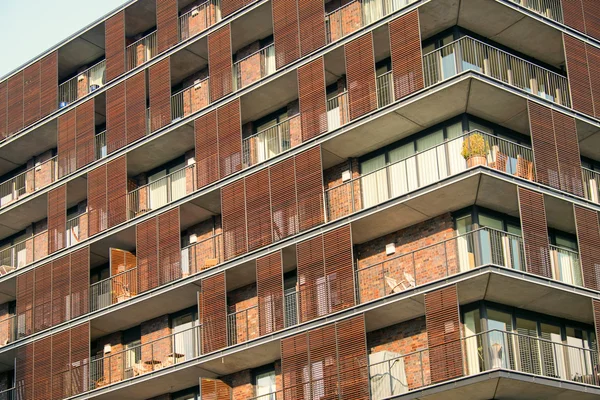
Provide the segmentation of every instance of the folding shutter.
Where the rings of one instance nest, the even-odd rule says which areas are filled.
[[[528,105],[530,128],[532,138],[536,175],[537,182],[539,182],[559,189],[560,185],[558,174],[558,165],[557,152],[553,130],[552,117],[552,113],[550,109],[533,102],[528,101]]]
[[[294,159],[290,158],[276,164],[270,168],[271,210],[272,208],[273,238],[275,242],[294,234],[298,233],[297,197],[295,183],[295,167]]]
[[[197,187],[201,188],[219,179],[219,156],[218,145],[217,122],[217,114],[215,110],[200,117],[194,121],[195,137],[195,153],[197,180]]]
[[[298,80],[299,106],[301,118],[301,124],[302,140],[306,141],[328,131],[327,121],[326,100],[325,76],[323,56],[319,58],[309,63],[298,68]]]
[[[281,251],[256,259],[256,279],[258,303],[259,325],[259,335],[262,336],[281,330],[284,326],[283,305],[283,284],[282,255]]]
[[[428,342],[431,382],[435,383],[462,376],[463,372],[462,353],[460,339],[460,326],[457,291],[455,285],[429,293],[425,293],[425,306],[427,337]]]
[[[200,398],[203,399],[226,400],[231,400],[232,396],[232,389],[224,382],[218,379],[200,378]]]
[[[71,318],[75,318],[89,312],[90,258],[89,251],[89,247],[85,247],[85,248],[72,252],[70,256],[71,270],[71,286],[70,290],[71,294],[70,298],[71,300]]]
[[[22,70],[8,79],[7,85],[8,95],[8,132],[9,136],[14,134],[21,130],[24,126],[23,103],[23,72]]]
[[[7,85],[7,81],[3,81],[5,82],[0,82],[0,141],[8,136],[7,123],[7,110],[8,106]]]
[[[154,288],[159,285],[158,278],[159,274],[158,263],[158,227],[156,218],[152,218],[136,225],[136,251],[138,266],[138,291],[143,292]]]
[[[71,381],[69,372],[70,362],[70,330],[65,330],[51,336],[52,344],[52,396],[53,400],[58,400],[70,397],[71,389],[70,391]]]
[[[58,52],[55,51],[43,58],[40,62],[40,77],[41,81],[40,86],[40,117],[44,117],[52,113],[57,109],[58,101]]]
[[[276,58],[276,67],[279,69],[292,62],[300,57],[299,40],[299,28],[297,0],[272,0],[273,31],[274,43]]]
[[[307,333],[308,341],[308,351],[311,371],[309,375],[311,382],[309,386],[312,393],[318,393],[324,397],[321,398],[332,398],[345,399],[339,395],[338,386],[338,365],[336,360],[337,352],[337,346],[336,327],[334,323],[320,328],[311,330]],[[343,343],[344,348],[347,343]],[[355,397],[346,397],[349,399]]]
[[[17,323],[18,329],[17,336],[20,338],[31,335],[33,332],[33,309],[34,281],[34,271],[32,270],[17,276],[16,289],[16,301]]]
[[[34,343],[28,343],[17,348],[16,353],[15,387],[17,387],[17,393],[15,397],[20,400],[34,400],[34,377],[33,373],[34,359]]]
[[[221,193],[222,226],[224,241],[224,253],[225,261],[247,252],[246,221],[245,191],[244,186],[244,180],[241,179],[222,188]]]
[[[221,179],[233,173],[241,170],[241,143],[242,141],[241,128],[240,103],[239,98],[222,106],[217,109],[218,131],[219,153],[220,166],[219,170]]]
[[[202,307],[202,314],[201,318],[203,338],[202,342],[203,346],[203,353],[207,353],[227,347],[227,305],[226,290],[225,273],[221,273],[202,280],[202,298],[203,302]]]
[[[66,219],[66,207],[67,185],[64,184],[48,192],[48,250],[49,254],[57,251],[65,247]]]
[[[323,182],[320,145],[307,150],[299,154],[295,157],[296,173],[296,188],[298,204],[298,212],[299,230],[302,231],[324,223],[323,188]]]
[[[389,23],[390,46],[393,76],[395,99],[399,99],[424,87],[423,74],[423,63],[418,10],[413,11],[394,20]]]
[[[70,256],[64,256],[52,262],[52,325],[57,325],[70,319],[70,304],[69,306],[71,283],[70,260]]]
[[[519,204],[522,230],[525,252],[527,271],[539,275],[550,278],[552,277],[549,254],[549,247],[547,226],[545,208],[543,194],[519,187],[518,192]]]
[[[583,42],[569,35],[563,34],[563,38],[565,50],[569,84],[571,92],[571,99],[573,108],[589,115],[595,116],[590,84],[590,77],[586,52],[586,46]]]
[[[281,372],[284,391],[283,395],[284,399],[301,399],[310,398],[310,387],[305,384],[309,367],[308,352],[308,337],[306,333],[302,333],[281,340]]]
[[[36,333],[51,327],[52,321],[52,263],[48,263],[36,268],[35,267],[34,300],[34,309],[33,313],[34,317],[34,331]]]
[[[40,62],[37,62],[24,69],[23,73],[24,99],[24,126],[28,126],[40,120],[40,86],[41,82],[40,71]]]
[[[106,65],[106,81],[108,82],[116,78],[125,72],[125,11],[121,11],[109,18],[105,23],[105,43]]]
[[[320,234],[319,236],[312,238],[297,244],[296,248],[297,256],[297,269],[299,288],[300,313],[299,320],[303,322],[309,321],[318,317],[329,313],[326,282],[324,275],[324,261],[323,238]]]
[[[158,215],[158,241],[159,245],[158,250],[159,263],[160,283],[161,285],[176,279],[181,278],[182,272],[180,264],[181,258],[181,246],[180,241],[181,237],[180,228],[180,212],[179,207]]]
[[[95,160],[95,152],[94,148],[95,138],[95,116],[94,99],[90,99],[76,108],[76,168],[79,169],[91,163]]]
[[[269,169],[264,169],[245,178],[245,187],[246,209],[250,211],[247,215],[248,247],[249,251],[265,246],[272,243],[272,230],[270,201],[269,184]]]
[[[586,54],[587,58],[587,65],[590,79],[589,83],[591,91],[591,95],[593,104],[594,114],[595,117],[600,117],[600,49],[594,46],[585,43]]]
[[[149,86],[150,108],[151,130],[153,132],[171,123],[171,83],[170,58],[168,57],[149,67]]]
[[[107,163],[107,180],[106,184],[107,190],[108,214],[108,227],[113,227],[127,220],[127,167],[126,156],[122,156]]]
[[[576,123],[574,118],[553,110],[552,115],[559,170],[559,178],[560,188],[565,191],[572,193],[583,198],[583,187],[581,171],[581,165]]]
[[[34,362],[33,367],[33,375],[35,380],[34,391],[34,398],[37,400],[52,400],[52,394],[52,337],[46,337],[45,338],[37,340],[33,343]]]
[[[71,395],[76,395],[88,391],[88,389],[85,385],[88,381],[86,374],[88,369],[90,350],[90,332],[89,323],[85,323],[76,326],[70,329],[71,339],[70,337],[71,347],[71,351],[70,349],[72,372],[71,373]]]
[[[585,26],[584,19],[583,8],[581,0],[561,0],[562,9],[563,13],[563,18],[565,25],[569,26],[581,32],[585,33]]]
[[[591,289],[596,290],[600,289],[598,278],[600,275],[600,222],[596,211],[574,205],[574,211],[581,264],[583,275],[584,286]]]
[[[372,32],[370,32],[344,45],[345,52],[346,68],[349,102],[350,118],[355,119],[376,109],[377,105],[375,67]]]
[[[325,18],[325,13],[324,2],[321,0],[298,0],[298,14],[300,34],[300,44],[301,56],[305,56],[326,45]]]
[[[337,364],[339,371],[340,398],[346,399],[369,400],[369,395],[368,360],[366,342],[366,335],[364,315],[361,315],[338,322],[336,326],[337,342],[344,345],[338,346],[338,357]]]
[[[230,26],[227,25],[208,35],[208,51],[210,78],[210,91],[211,101],[213,102],[232,92],[232,60],[231,37]],[[222,7],[222,15],[225,16],[225,13]]]
[[[76,110],[73,109],[58,117],[58,123],[57,128],[58,132],[57,145],[58,173],[58,178],[63,177],[75,171],[76,169]]]
[[[125,146],[127,142],[126,137],[126,97],[125,82],[122,82],[117,85],[110,88],[106,91],[106,141],[107,151],[109,154]]]
[[[127,143],[129,144],[145,136],[147,131],[146,122],[147,124],[146,91],[146,72],[142,71],[131,77],[126,80],[126,131]]]
[[[106,165],[101,165],[88,173],[88,197],[87,201],[88,209],[88,235],[91,236],[96,234],[106,229],[107,227],[107,189],[106,185],[107,181],[107,169]]]
[[[583,8],[584,20],[585,26],[585,30],[587,34],[595,39],[600,40],[600,5],[597,1],[593,0],[581,0]]]
[[[353,249],[350,228],[351,226],[347,225],[335,230],[327,232],[323,235],[325,275],[327,279],[327,289],[329,298],[330,312],[336,312],[354,305],[354,282]]]
[[[158,52],[161,53],[167,50],[178,43],[178,28],[179,24],[178,5],[178,0],[156,0],[156,7],[157,33],[157,42]]]

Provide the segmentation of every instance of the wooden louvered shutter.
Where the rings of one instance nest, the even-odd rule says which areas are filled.
[[[231,400],[232,396],[232,389],[224,382],[218,379],[200,378],[200,399],[228,400]]]
[[[574,118],[553,110],[552,112],[555,138],[559,170],[559,181],[561,190],[569,192],[581,197],[583,197],[583,187],[581,171],[581,165],[576,123]]]
[[[70,348],[70,330],[65,330],[51,336],[52,344],[52,396],[53,400],[59,400],[69,397],[71,392],[70,387],[71,381],[69,372],[70,360],[70,356],[69,352]]]
[[[256,259],[256,279],[258,303],[259,325],[259,335],[262,336],[281,330],[284,326],[283,305],[283,284],[282,255],[281,251]]]
[[[178,43],[178,26],[179,22],[178,9],[178,0],[156,0],[156,7],[157,33],[157,42],[158,52],[161,53],[167,50]]]
[[[230,26],[227,25],[208,35],[208,58],[210,77],[210,91],[211,101],[213,102],[232,92],[233,88],[232,83],[232,60],[231,37]]]
[[[594,316],[594,321],[596,337],[600,337],[600,301],[595,299],[592,299],[592,303]]]
[[[300,34],[300,44],[301,56],[305,56],[326,45],[325,18],[325,13],[324,2],[321,0],[298,0],[298,14]]]
[[[106,81],[108,82],[116,78],[125,72],[125,11],[121,11],[109,18],[105,23],[105,43],[106,65]]]
[[[71,376],[71,395],[76,395],[89,390],[85,385],[88,381],[86,373],[89,370],[85,367],[89,364],[90,346],[90,332],[89,323],[85,323],[76,326],[70,329],[71,339],[70,337],[71,348],[70,352],[72,369]]]
[[[70,319],[70,306],[67,305],[69,301],[70,297],[71,282],[70,278],[71,274],[70,269],[70,256],[64,256],[52,262],[52,325],[57,325]]]
[[[200,117],[194,121],[195,137],[195,153],[197,180],[197,187],[201,188],[219,179],[219,159],[217,125],[217,114],[215,110]]]
[[[33,350],[34,355],[33,374],[35,380],[34,391],[34,398],[37,400],[52,400],[52,356],[53,352],[52,345],[52,337],[46,337],[33,342],[34,349]]]
[[[531,273],[550,278],[552,277],[549,253],[549,246],[545,207],[543,194],[519,187],[518,194],[521,222],[525,253],[527,271]]]
[[[149,88],[150,108],[151,130],[153,132],[171,123],[171,83],[170,58],[167,58],[160,61],[149,68]]]
[[[296,187],[298,206],[298,212],[299,230],[302,231],[324,223],[323,188],[323,182],[320,145],[307,150],[299,154],[295,157],[296,179]]]
[[[563,13],[563,18],[565,25],[569,26],[585,34],[585,29],[583,9],[582,5],[581,0],[561,0],[562,9]]]
[[[55,51],[43,58],[40,62],[40,117],[42,118],[50,114],[56,110],[58,105],[58,52]]]
[[[33,332],[33,311],[34,279],[34,271],[32,270],[17,276],[16,289],[16,308],[18,324],[18,330],[17,334],[19,338],[31,335]]]
[[[291,337],[285,338],[281,340],[281,367],[282,383],[284,390],[284,399],[304,399],[310,396],[310,388],[305,384],[309,367],[308,352],[308,337],[306,333],[302,333]]]
[[[347,225],[335,230],[327,232],[323,235],[325,276],[327,280],[327,289],[329,300],[330,308],[329,312],[336,312],[354,305],[354,285],[353,248],[351,236],[350,226]]]
[[[346,68],[349,103],[350,118],[355,119],[376,109],[377,105],[375,67],[372,31],[351,41],[344,46],[345,52]]]
[[[95,118],[94,99],[90,99],[76,108],[76,168],[79,169],[91,163],[95,160],[94,141],[95,143]]]
[[[295,183],[295,163],[293,158],[285,160],[270,167],[271,210],[272,208],[273,240],[278,241],[289,236],[296,234],[298,230],[297,199]]]
[[[249,251],[265,246],[272,243],[272,230],[270,201],[269,184],[269,169],[264,169],[245,178],[245,187],[246,209],[252,211],[247,214],[248,248]]]
[[[368,361],[364,315],[361,315],[341,321],[336,324],[337,336],[337,342],[342,345],[338,345],[338,356],[337,365],[339,370],[340,394],[340,398],[347,399],[368,400],[369,396]]]
[[[7,123],[7,110],[8,106],[7,87],[7,81],[3,81],[5,82],[0,82],[0,140],[4,139],[8,136]]]
[[[52,323],[52,263],[47,263],[35,269],[34,298],[34,308],[33,312],[34,318],[34,331],[36,333],[51,327]]]
[[[136,225],[136,251],[138,266],[138,289],[140,293],[157,287],[159,283],[158,280],[159,273],[158,266],[158,227],[156,218],[152,218]]]
[[[320,328],[311,330],[307,333],[308,341],[308,351],[311,371],[310,374],[311,378],[310,389],[312,393],[318,393],[324,397],[321,398],[345,398],[338,396],[338,376],[337,349],[336,324],[331,324]],[[343,343],[341,347],[345,347],[347,343]],[[355,397],[346,397],[349,399]]]
[[[590,36],[600,41],[600,4],[595,0],[580,0],[583,8],[584,21],[585,25],[585,32]]]
[[[246,5],[250,3],[255,0],[221,0],[220,5],[221,3],[221,15],[223,19]]]
[[[567,34],[563,34],[563,38],[565,50],[569,84],[571,92],[571,99],[573,108],[589,115],[594,115],[594,110],[590,84],[590,78],[585,43]]]
[[[579,249],[584,286],[591,289],[596,290],[600,290],[600,283],[597,278],[600,277],[600,222],[596,211],[574,205],[574,211]]]
[[[17,391],[15,398],[22,400],[34,400],[34,377],[33,373],[34,359],[34,343],[29,343],[17,348],[16,353],[16,368],[15,375]]]
[[[202,280],[202,314],[201,318],[203,338],[202,342],[203,346],[203,353],[207,353],[227,347],[227,307],[226,288],[225,273],[221,273]]]
[[[50,254],[59,250],[65,247],[66,219],[66,207],[67,185],[64,184],[48,192],[48,253]]]
[[[279,69],[294,61],[300,57],[299,42],[298,8],[297,0],[272,0],[273,29],[273,34],[276,59],[276,67]]]
[[[107,190],[108,218],[108,227],[113,227],[127,220],[127,167],[126,156],[122,156],[107,163],[107,180],[106,184]]]
[[[37,62],[24,69],[23,73],[24,99],[24,126],[28,126],[37,121],[40,120],[40,86],[41,82],[40,71],[40,62]]]
[[[127,142],[126,137],[126,128],[125,99],[126,95],[125,86],[125,82],[122,82],[117,85],[108,89],[106,93],[106,141],[107,153],[109,154],[125,146]]]
[[[550,109],[528,100],[528,106],[530,126],[530,130],[532,138],[536,175],[536,181],[556,188],[560,187],[558,172],[558,163],[556,145],[553,131],[552,114]]]
[[[297,254],[297,269],[299,289],[299,321],[304,322],[309,321],[320,316],[328,313],[328,307],[326,295],[326,284],[324,274],[324,261],[323,238],[320,234],[319,236],[312,238],[297,244],[296,250]]]
[[[240,171],[242,166],[241,161],[241,143],[242,141],[241,128],[240,103],[239,98],[222,106],[217,109],[218,131],[219,153],[220,166],[219,170],[221,179],[235,172]]]
[[[132,77],[126,80],[126,129],[127,145],[145,136],[147,131],[146,122],[147,124],[146,109],[146,71],[141,71]]]
[[[457,289],[455,285],[429,293],[425,293],[425,306],[427,337],[428,342],[431,382],[436,383],[462,376],[463,372],[462,353],[460,339],[460,326]]]
[[[224,259],[228,260],[244,253],[247,252],[246,210],[244,180],[241,179],[222,188],[221,192],[222,226],[224,241]]]
[[[58,123],[57,127],[58,131],[57,145],[58,173],[59,178],[63,177],[75,171],[76,169],[76,110],[73,109],[58,117]]]
[[[8,132],[9,136],[14,134],[21,130],[24,124],[23,105],[23,71],[21,71],[8,79],[7,87],[8,89]]]
[[[85,247],[85,248],[72,252],[70,256],[71,270],[71,286],[70,290],[71,294],[71,318],[75,318],[89,312],[89,302],[90,262],[89,247]]]
[[[600,51],[597,47],[585,44],[587,60],[587,64],[589,73],[590,82],[589,82],[591,90],[593,105],[594,112],[594,116],[599,117],[600,115]]]
[[[180,241],[181,237],[180,228],[180,211],[178,207],[161,214],[157,217],[158,221],[158,251],[159,263],[160,283],[161,285],[174,280],[181,278],[182,272],[180,264],[181,256],[181,246]]]
[[[301,123],[302,141],[304,142],[321,134],[327,132],[328,128],[327,120],[326,101],[325,74],[323,56],[309,63],[298,68],[298,78],[299,106],[301,118]]]
[[[87,201],[88,207],[88,235],[91,236],[96,234],[106,229],[107,227],[107,200],[106,196],[107,192],[107,186],[106,165],[101,165],[88,173],[88,197]]]
[[[397,100],[424,87],[423,74],[423,63],[418,9],[413,11],[394,20],[389,23],[390,46],[395,98]]]

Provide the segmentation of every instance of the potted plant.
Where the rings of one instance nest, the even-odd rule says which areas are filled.
[[[466,137],[463,142],[461,154],[465,159],[469,168],[474,166],[481,165],[487,165],[487,154],[489,151],[489,147],[482,134],[478,133],[474,133]]]

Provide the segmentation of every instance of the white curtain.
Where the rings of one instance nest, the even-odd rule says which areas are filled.
[[[194,321],[192,315],[184,315],[173,320],[173,331],[174,337],[173,344],[174,348],[173,361],[175,363],[179,361],[188,360],[196,356],[196,330],[192,329],[194,326]]]
[[[388,155],[390,163],[388,168],[389,174],[389,181],[391,197],[396,197],[418,188],[416,160],[414,156],[414,144],[412,142],[389,151]]]
[[[437,181],[441,178],[446,176],[446,158],[444,148],[443,146],[437,146],[443,142],[443,131],[438,131],[416,140],[417,152],[417,163],[419,178],[419,186],[422,187]]]
[[[467,354],[467,358],[468,374],[473,375],[481,372],[479,360],[479,356],[477,340],[476,334],[475,319],[475,312],[468,312],[464,314],[465,321],[464,325],[465,329],[465,342]]]
[[[385,155],[382,154],[361,163],[361,183],[363,202],[363,209],[380,203],[388,199],[387,170],[385,167]]]
[[[187,168],[183,168],[182,165],[180,170],[180,167],[176,167],[178,170],[171,175],[171,201],[179,199],[186,195],[186,176]]]
[[[463,143],[463,138],[462,123],[458,122],[446,128],[447,134],[447,146],[449,166],[449,174],[452,175],[458,174],[466,169],[466,162],[461,154]]]
[[[327,114],[328,130],[330,131],[335,129],[341,126],[342,125],[341,120],[341,112],[339,104],[339,102],[336,107],[329,109],[328,108]]]
[[[373,400],[381,400],[388,397],[402,394],[408,392],[408,383],[405,368],[404,358],[402,358],[400,354],[386,351],[382,351],[369,354],[369,370],[371,394]]]
[[[267,47],[265,57],[264,63],[265,69],[265,76],[274,73],[276,70],[275,53],[275,49],[274,45],[272,45]]]
[[[362,4],[363,6],[363,26],[371,23],[383,17],[383,0],[363,0]]]
[[[256,395],[259,400],[271,400],[271,398],[275,399],[275,395],[270,396],[272,397],[268,397],[266,396],[270,394],[276,392],[276,379],[274,371],[271,371],[256,375]]]
[[[166,175],[166,170],[163,170],[148,177],[149,185],[149,200],[150,209],[155,209],[167,204],[167,193],[168,189],[167,184],[167,180],[163,179]]]

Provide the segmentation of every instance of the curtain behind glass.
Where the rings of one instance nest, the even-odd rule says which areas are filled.
[[[418,188],[416,160],[415,155],[414,144],[412,142],[389,151],[388,155],[390,164],[389,169],[388,167],[390,181],[389,181],[391,197],[396,197]]]
[[[385,155],[382,154],[361,163],[361,183],[363,202],[363,207],[366,208],[377,204],[388,199],[388,189],[386,172],[385,165]]]
[[[437,181],[443,177],[447,176],[446,157],[443,146],[437,146],[443,143],[444,139],[442,130],[439,130],[416,140],[416,145],[418,153],[417,158],[417,163],[419,178],[419,186],[421,187]]]

